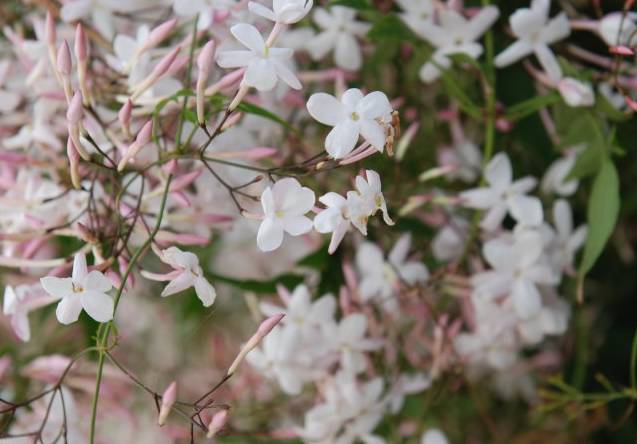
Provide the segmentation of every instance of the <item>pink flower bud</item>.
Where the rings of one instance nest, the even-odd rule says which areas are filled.
[[[161,167],[163,171],[170,174],[175,174],[178,169],[178,163],[177,159],[172,159],[165,164]]]
[[[608,49],[611,54],[623,56],[632,56],[636,53],[630,47],[622,45],[617,45],[619,46],[612,46]]]
[[[70,75],[72,67],[71,55],[69,46],[66,40],[64,40],[58,49],[57,56],[57,68],[59,72],[67,76]]]
[[[156,80],[164,74],[165,74],[177,57],[182,47],[178,46],[175,48],[161,59],[159,63],[156,65],[151,74],[150,77]]]
[[[152,120],[148,120],[144,125],[138,133],[136,137],[135,142],[142,146],[150,142],[152,135],[153,124]]]
[[[68,107],[66,116],[69,123],[74,124],[78,124],[82,118],[83,114],[82,95],[78,89],[74,94]]]
[[[81,23],[78,23],[75,34],[74,49],[76,57],[78,61],[83,62],[87,60],[89,51],[89,45],[88,38],[84,29]]]
[[[128,99],[121,108],[118,114],[118,119],[123,128],[128,132],[130,127],[133,103],[130,99]]]
[[[159,25],[151,30],[148,37],[141,47],[139,53],[143,52],[156,46],[164,40],[173,30],[177,23],[177,19],[171,19]]]
[[[199,55],[197,59],[197,66],[199,70],[200,76],[207,76],[214,60],[215,50],[215,43],[213,40],[209,40],[204,46]]]
[[[170,192],[175,192],[180,191],[184,189],[194,182],[202,173],[202,169],[200,169],[182,175],[176,178],[171,182],[170,187]]]
[[[45,30],[45,40],[48,45],[55,45],[57,36],[55,20],[54,21],[53,15],[50,10],[46,13]]]
[[[229,416],[228,410],[222,410],[214,414],[208,426],[208,431],[206,437],[211,438],[213,437],[224,427],[228,420]]]
[[[79,173],[79,162],[80,156],[70,136],[67,141],[67,155],[69,159],[71,178],[72,183],[75,188],[78,189],[81,187],[81,183]]]
[[[249,352],[258,346],[262,339],[269,334],[274,327],[282,320],[285,315],[284,313],[279,313],[268,318],[261,323],[255,333],[242,348],[229,368],[227,372],[228,375],[232,375]]]
[[[279,313],[268,318],[261,323],[257,330],[257,334],[262,339],[269,334],[276,325],[284,318],[285,314],[283,313]]]
[[[166,389],[162,396],[162,400],[158,420],[158,424],[163,427],[169,414],[171,410],[177,399],[177,384],[174,380]]]

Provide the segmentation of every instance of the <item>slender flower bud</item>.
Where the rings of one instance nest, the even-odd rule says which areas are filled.
[[[175,27],[178,20],[175,18],[164,22],[151,30],[147,38],[137,51],[138,56],[144,52],[150,49],[155,47],[168,37]]]
[[[62,75],[68,76],[71,74],[72,64],[70,49],[68,44],[66,40],[64,40],[58,49],[57,56],[57,68]]]
[[[228,88],[237,83],[241,80],[245,72],[245,68],[241,68],[223,76],[220,80],[206,89],[205,94],[206,96],[210,96],[215,94],[224,88]]]
[[[127,100],[121,108],[118,113],[118,119],[127,137],[130,137],[130,126],[132,113],[132,109],[133,105],[131,100],[127,98]]]
[[[134,88],[134,91],[131,97],[131,100],[135,100],[156,82],[166,73],[177,57],[177,56],[182,47],[178,46],[172,50],[172,51],[162,58],[152,71],[148,77]]]
[[[205,112],[204,108],[205,100],[205,91],[206,83],[212,64],[214,60],[215,44],[213,40],[209,40],[204,46],[197,59],[198,75],[196,89],[196,100],[197,116],[200,126],[205,126]]]
[[[72,124],[78,124],[81,120],[83,116],[82,95],[81,91],[76,91],[72,98],[67,110],[66,119]]]
[[[248,92],[250,88],[249,86],[245,85],[241,85],[237,93],[230,104],[228,108],[228,111],[233,111],[241,102]]]
[[[258,346],[262,339],[269,334],[276,325],[282,320],[285,315],[284,313],[279,313],[264,320],[259,326],[256,332],[242,348],[237,356],[227,371],[227,375],[232,375],[249,352]]]
[[[75,55],[78,61],[82,62],[88,59],[90,47],[87,35],[81,23],[78,23],[75,34],[74,49]]]
[[[81,183],[79,173],[79,161],[80,157],[78,153],[70,136],[67,140],[67,155],[69,159],[71,179],[74,188],[78,189],[81,187]]]
[[[57,37],[56,27],[55,20],[50,10],[48,10],[46,15],[45,24],[45,40],[48,45],[55,45]]]
[[[72,65],[70,49],[66,40],[65,39],[58,49],[56,59],[56,66],[58,77],[61,81],[67,103],[70,102],[72,95],[70,74],[71,74]]]
[[[177,384],[174,380],[166,389],[162,396],[162,400],[158,420],[158,424],[163,427],[169,414],[171,410],[177,399]]]
[[[147,121],[137,135],[135,140],[128,148],[126,152],[121,160],[118,165],[117,170],[121,172],[125,167],[130,160],[135,157],[142,148],[149,143],[152,137],[152,133],[153,125],[152,120]]]
[[[224,427],[228,420],[229,416],[228,410],[222,410],[214,414],[208,426],[208,431],[206,435],[207,438],[212,438]]]

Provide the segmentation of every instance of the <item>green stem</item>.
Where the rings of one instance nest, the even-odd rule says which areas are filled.
[[[630,364],[630,385],[633,390],[637,390],[637,373],[636,375],[637,367],[637,329],[633,338],[631,353]]]
[[[191,86],[192,70],[194,55],[197,39],[197,26],[199,17],[198,13],[194,19],[194,24],[193,28],[192,41],[190,47],[189,58],[186,75],[186,84],[189,88]],[[179,119],[178,126],[175,138],[177,146],[177,151],[181,151],[182,146],[180,146],[185,118],[185,110],[186,112],[189,97],[185,95],[182,101],[182,107]],[[183,145],[187,147],[187,144]]]
[[[160,228],[164,213],[171,181],[173,175],[169,175],[167,179],[163,194],[157,221],[152,231],[142,246],[134,253],[124,274],[120,285],[117,290],[114,301],[113,319],[128,278],[137,262],[143,253],[153,241]],[[108,346],[108,341],[113,325],[112,319],[106,325],[102,334],[96,340],[96,347],[99,353],[95,390],[92,405],[92,410],[89,434],[89,444],[94,443],[98,403],[99,399],[105,356]]]

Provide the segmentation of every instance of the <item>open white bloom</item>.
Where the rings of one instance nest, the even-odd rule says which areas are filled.
[[[304,187],[294,178],[285,178],[278,181],[271,187],[266,187],[261,196],[261,202],[265,217],[260,226],[257,235],[257,246],[263,251],[271,251],[276,249],[282,244],[284,231],[293,236],[298,236],[309,232],[313,225],[311,220],[304,215],[313,208],[315,201],[315,194],[311,189]]]
[[[18,338],[25,342],[29,341],[31,336],[28,314],[32,311],[50,304],[60,299],[59,298],[48,294],[37,284],[35,285],[21,285],[15,287],[9,285],[5,287],[3,303],[3,314],[9,318],[11,327]]]
[[[485,243],[483,249],[483,255],[493,270],[482,272],[473,276],[472,280],[476,296],[480,298],[492,299],[504,296],[510,297],[517,315],[522,319],[528,319],[538,314],[542,306],[542,300],[537,284],[555,285],[559,280],[559,276],[546,261],[543,255],[543,243],[540,233],[534,230],[522,230],[515,233],[512,239],[506,235],[491,240]]]
[[[560,93],[566,104],[572,107],[589,107],[595,105],[595,95],[591,85],[570,77],[565,77],[559,81],[557,86]]]
[[[331,254],[337,249],[344,237],[350,226],[348,203],[346,198],[334,192],[330,192],[318,198],[327,208],[317,214],[313,221],[315,229],[320,233],[332,233],[330,244],[328,248],[328,253]]]
[[[610,46],[620,45],[633,46],[637,43],[637,13],[631,12],[625,14],[621,12],[617,12],[606,15],[600,20],[598,30],[599,34],[606,44]]]
[[[402,12],[397,15],[415,32],[417,33],[421,30],[433,24],[435,16],[435,3],[431,0],[396,0]]]
[[[394,225],[394,223],[389,216],[385,199],[381,187],[380,175],[376,172],[372,170],[366,170],[365,173],[366,178],[360,175],[355,178],[356,189],[361,198],[363,203],[367,210],[370,216],[374,216],[379,209],[382,213],[384,222],[388,225]]]
[[[253,87],[260,91],[271,91],[276,85],[279,78],[292,88],[301,89],[301,84],[294,74],[286,65],[286,61],[292,58],[293,50],[285,48],[268,47],[259,31],[252,25],[242,23],[233,26],[230,30],[234,37],[249,50],[232,50],[219,52],[217,59],[218,66],[225,68],[239,68],[246,67],[246,71],[242,81],[243,85]]]
[[[214,20],[214,15],[215,11],[227,11],[237,5],[237,1],[233,0],[174,0],[173,9],[177,15],[185,17],[194,17],[199,14],[198,29],[206,29],[210,27]]]
[[[250,11],[260,16],[277,23],[288,24],[293,24],[298,22],[304,18],[313,6],[313,0],[273,0],[273,8],[270,9],[259,3],[251,1],[247,4]]]
[[[536,226],[542,222],[543,214],[541,202],[535,197],[525,195],[536,186],[536,179],[528,176],[513,182],[511,163],[506,153],[498,153],[485,168],[484,174],[488,187],[475,188],[461,193],[460,197],[464,200],[464,205],[468,207],[483,210],[488,210],[481,222],[481,227],[486,230],[492,231],[498,228],[508,211],[517,222],[525,225]]]
[[[454,10],[446,9],[439,13],[439,25],[431,24],[413,30],[420,36],[429,42],[436,48],[431,61],[427,62],[420,70],[419,74],[422,81],[429,83],[437,79],[440,75],[440,69],[448,69],[452,63],[448,56],[455,54],[464,54],[475,59],[479,57],[483,51],[482,45],[476,42],[498,18],[499,14],[498,8],[494,6],[488,6],[468,20]]]
[[[362,314],[358,313],[354,313],[343,318],[337,328],[332,328],[326,332],[332,340],[335,349],[340,352],[340,364],[342,369],[355,374],[359,373],[365,369],[366,361],[365,357],[366,353],[379,348],[381,344],[374,340],[365,337],[367,326],[367,318]]]
[[[548,46],[567,37],[570,33],[570,26],[567,15],[563,12],[549,20],[550,0],[533,0],[530,7],[518,9],[515,13],[510,16],[509,21],[513,33],[518,39],[495,58],[495,66],[500,67],[508,66],[533,53],[535,54],[543,68],[552,80],[557,81],[562,77],[562,72],[556,57]]]
[[[333,96],[326,93],[317,93],[312,95],[307,102],[307,108],[311,116],[321,123],[334,127],[327,136],[325,142],[326,151],[335,159],[341,159],[348,155],[353,149],[361,136],[375,148],[379,151],[383,152],[387,137],[386,130],[391,121],[392,108],[386,95],[378,90],[365,95],[358,89],[352,88],[344,92],[339,101]]]
[[[583,246],[586,240],[587,233],[587,229],[586,225],[581,226],[574,230],[572,212],[569,202],[563,199],[558,199],[553,206],[553,220],[555,227],[555,236],[551,241],[549,245],[551,257],[556,267],[560,270],[573,270],[573,263],[576,252]]]
[[[439,429],[435,428],[431,428],[426,431],[422,436],[421,440],[421,444],[449,444],[445,434]]]
[[[112,67],[121,72],[125,72],[135,65],[135,60],[138,55],[139,50],[147,40],[150,33],[150,28],[146,25],[141,25],[137,30],[135,38],[125,34],[117,34],[114,39],[113,44],[113,51],[114,55],[106,54],[106,59]]]
[[[84,253],[76,253],[71,278],[61,278],[50,276],[44,277],[40,279],[42,286],[47,293],[61,300],[58,304],[56,311],[57,319],[63,324],[69,324],[77,321],[83,308],[90,317],[99,322],[107,322],[113,318],[114,303],[112,297],[106,293],[112,288],[112,282],[99,271],[94,270],[89,273]]]
[[[281,322],[285,327],[284,331],[288,334],[297,335],[304,339],[314,335],[314,329],[319,329],[330,328],[334,323],[334,318],[336,307],[336,301],[334,296],[328,294],[312,301],[308,288],[304,285],[298,285],[294,290],[285,308],[266,302],[261,303],[260,308],[262,313],[267,316],[272,316],[283,312],[285,316]]]
[[[361,296],[365,301],[374,300],[389,312],[395,311],[398,307],[395,297],[398,293],[401,281],[408,285],[425,282],[429,276],[429,272],[424,264],[418,261],[408,261],[407,256],[409,252],[411,243],[411,235],[407,233],[400,237],[391,251],[386,262],[382,251],[378,246],[370,242],[365,242],[359,247],[356,257],[356,263],[361,274],[360,289]]]
[[[316,8],[313,14],[313,21],[323,30],[305,45],[312,56],[315,60],[323,59],[330,51],[334,49],[334,60],[337,66],[343,69],[354,71],[358,70],[362,64],[362,52],[356,37],[363,37],[372,28],[370,24],[355,20],[356,10],[342,6],[332,6],[329,12],[323,8]]]
[[[211,306],[214,302],[216,298],[216,292],[214,288],[205,278],[197,256],[193,253],[189,252],[185,252],[176,247],[171,247],[162,251],[160,258],[163,262],[174,268],[175,272],[169,274],[171,280],[162,291],[161,296],[166,297],[193,287],[198,297],[205,307]]]
[[[574,179],[566,180],[571,171],[574,167],[579,149],[575,149],[569,151],[565,156],[557,159],[550,165],[542,179],[541,186],[542,192],[547,194],[554,193],[560,196],[569,196],[575,193],[578,187],[579,183],[578,179]]]

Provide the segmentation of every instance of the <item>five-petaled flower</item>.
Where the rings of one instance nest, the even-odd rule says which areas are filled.
[[[88,271],[86,260],[84,253],[76,253],[71,278],[61,278],[50,276],[41,278],[41,283],[45,291],[51,295],[61,299],[57,306],[56,313],[58,320],[63,324],[69,324],[77,321],[83,308],[90,317],[99,322],[107,322],[113,318],[114,304],[112,297],[106,293],[113,287],[111,281],[98,270]]]

